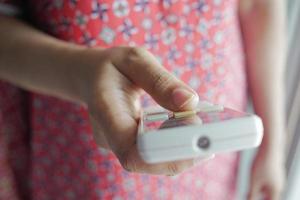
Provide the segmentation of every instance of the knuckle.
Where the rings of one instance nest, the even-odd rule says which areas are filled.
[[[164,73],[160,73],[154,76],[154,80],[152,89],[153,91],[160,90],[164,90],[169,86],[171,81],[172,81],[172,77],[166,72],[162,72]]]
[[[121,164],[124,169],[129,172],[136,172],[137,170],[137,165],[135,160],[134,159],[130,159],[127,157],[121,161]]]
[[[170,174],[170,175],[174,175],[178,174],[183,170],[179,168],[181,167],[177,164],[178,163],[172,162],[167,165],[168,171]]]
[[[131,171],[131,167],[127,159],[125,159],[120,162],[123,168],[124,169],[129,172]]]
[[[129,47],[127,53],[126,58],[129,64],[132,63],[136,62],[137,61],[141,58],[146,54],[146,50],[140,47]]]

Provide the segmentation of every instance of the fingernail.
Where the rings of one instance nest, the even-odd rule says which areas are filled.
[[[203,156],[195,158],[194,160],[194,164],[198,164],[199,163],[208,161],[214,158],[215,156],[215,154],[212,154],[212,155],[201,157]]]
[[[174,90],[172,96],[174,104],[179,108],[187,107],[190,108],[194,108],[197,106],[199,99],[198,95],[186,89],[180,88],[178,88]]]

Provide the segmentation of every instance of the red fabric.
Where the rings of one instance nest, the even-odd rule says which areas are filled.
[[[32,93],[26,93],[6,83],[0,83],[0,199],[15,199],[27,196],[33,199],[166,199],[193,199],[226,200],[234,199],[238,159],[237,153],[219,154],[215,159],[174,177],[140,175],[125,172],[113,154],[97,147],[93,139],[86,110],[80,106],[54,98]],[[32,17],[41,29],[58,38],[83,45],[107,47],[122,45],[145,46],[162,62],[165,67],[196,90],[204,98],[216,103],[242,110],[246,104],[246,84],[243,53],[237,16],[237,0],[155,0],[151,1],[145,0],[88,0],[84,1],[72,0],[44,1],[32,0],[30,5]],[[151,104],[151,99],[146,96],[143,100],[144,105]]]

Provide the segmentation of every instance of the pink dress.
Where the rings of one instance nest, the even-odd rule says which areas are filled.
[[[234,153],[219,154],[211,161],[197,166],[175,177],[141,175],[124,171],[113,153],[97,147],[93,139],[86,110],[80,106],[51,97],[27,92],[5,82],[0,82],[0,199],[32,199],[37,200],[58,199],[178,199],[231,200],[235,196],[238,158],[238,154]],[[33,21],[39,28],[60,39],[83,45],[107,47],[122,45],[144,46],[160,60],[166,68],[195,89],[202,97],[211,101],[241,110],[245,109],[247,92],[242,44],[237,13],[238,0],[84,0],[55,0],[51,1],[31,0],[27,6]],[[145,97],[143,105],[151,104],[151,98]]]

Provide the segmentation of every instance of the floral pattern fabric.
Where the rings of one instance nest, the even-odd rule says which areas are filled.
[[[113,153],[97,147],[94,141],[86,110],[78,105],[43,95],[25,92],[7,83],[0,82],[0,199],[9,199],[28,198],[41,200],[47,199],[181,199],[228,200],[234,199],[237,172],[238,156],[235,152],[217,155],[215,159],[197,166],[179,175],[172,177],[143,175],[130,173],[123,170]],[[88,0],[84,1],[74,0],[31,0],[27,7],[30,11],[32,20],[39,28],[60,39],[71,42],[92,47],[100,46],[106,48],[119,45],[142,46],[150,50],[166,68],[188,84],[198,92],[201,98],[241,110],[245,109],[247,96],[243,51],[237,12],[238,0]],[[144,96],[142,105],[146,106],[153,103],[149,96]]]

